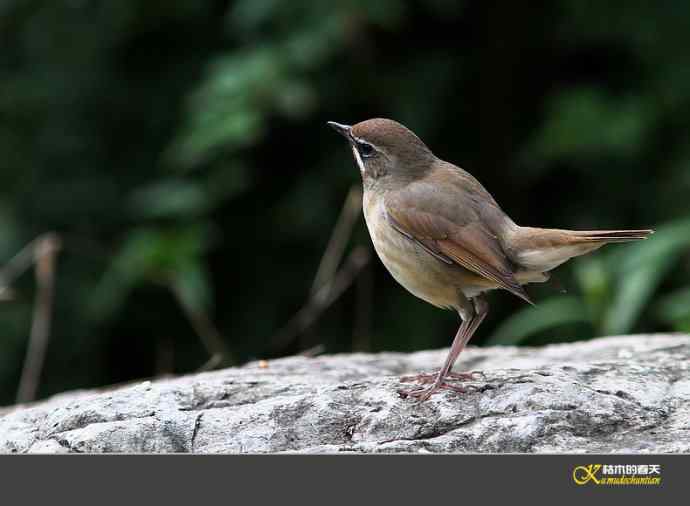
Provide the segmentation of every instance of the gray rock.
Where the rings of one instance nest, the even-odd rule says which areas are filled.
[[[442,362],[446,350],[412,353],[348,354],[313,358],[293,357],[270,361],[267,367],[257,362],[242,367],[149,382],[108,390],[65,393],[34,405],[13,407],[0,415],[0,451],[5,453],[114,452],[197,452],[201,453],[290,452],[690,452],[690,335],[648,335],[600,338],[592,341],[535,348],[500,347],[467,349],[456,369],[483,371],[464,395],[446,390],[421,403],[398,396],[400,374],[434,369]]]

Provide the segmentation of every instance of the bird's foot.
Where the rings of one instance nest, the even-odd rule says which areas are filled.
[[[435,382],[427,386],[409,390],[399,390],[398,393],[402,398],[415,398],[421,401],[425,401],[432,395],[443,389],[447,389],[452,390],[458,393],[466,393],[467,389],[466,388],[443,381],[444,382]]]
[[[412,397],[422,401],[426,400],[433,394],[443,389],[451,390],[460,393],[466,393],[468,388],[447,382],[448,380],[457,381],[470,381],[474,380],[476,375],[484,376],[481,372],[474,371],[466,373],[449,373],[443,378],[439,378],[439,372],[431,373],[422,373],[411,376],[405,376],[400,378],[401,382],[415,382],[424,385],[428,385],[409,390],[398,390],[399,395],[404,398]]]
[[[404,376],[400,378],[400,381],[404,383],[409,383],[414,382],[422,384],[427,384],[432,383],[438,380],[439,372],[435,372],[431,373],[420,373],[416,375]],[[471,371],[462,373],[454,372],[450,372],[445,376],[444,381],[474,381],[477,376],[484,377],[483,373],[479,371]]]

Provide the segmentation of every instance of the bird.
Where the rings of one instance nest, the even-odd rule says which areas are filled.
[[[363,187],[362,205],[365,222],[378,257],[395,280],[413,295],[437,307],[456,311],[462,320],[444,362],[438,371],[405,377],[401,381],[417,383],[415,388],[398,391],[402,397],[424,400],[443,389],[466,392],[460,382],[473,379],[473,373],[451,373],[453,365],[488,313],[486,291],[504,289],[529,304],[534,304],[523,285],[547,281],[552,270],[572,258],[592,252],[606,244],[642,240],[654,232],[650,229],[581,231],[518,226],[501,208],[492,196],[474,176],[459,167],[437,157],[417,135],[401,124],[391,119],[375,118],[359,122],[351,126],[330,121],[326,123],[347,140],[360,173]]]

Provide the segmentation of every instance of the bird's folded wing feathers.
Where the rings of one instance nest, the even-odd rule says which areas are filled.
[[[401,233],[417,243],[440,261],[451,264],[455,263],[493,282],[529,303],[532,303],[527,294],[516,280],[510,264],[497,239],[481,222],[477,216],[470,212],[460,217],[444,216],[444,211],[427,206],[426,210],[423,200],[400,191],[396,196],[385,198],[385,207],[390,224]]]

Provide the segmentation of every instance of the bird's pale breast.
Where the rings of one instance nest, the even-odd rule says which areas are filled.
[[[477,276],[457,266],[445,264],[431,255],[420,246],[391,227],[386,217],[383,198],[372,192],[365,192],[363,209],[368,229],[375,249],[382,262],[397,282],[414,295],[436,306],[444,308],[457,308],[462,294],[469,298],[492,287]]]

